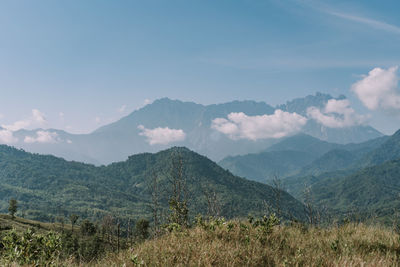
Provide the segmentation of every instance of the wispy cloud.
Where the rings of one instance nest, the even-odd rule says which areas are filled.
[[[325,10],[325,12],[331,15],[349,20],[364,24],[374,28],[382,30],[396,34],[400,34],[400,27],[395,25],[365,17],[348,14],[329,10]]]
[[[116,110],[120,113],[124,113],[127,107],[127,105],[125,104],[123,105]]]
[[[296,0],[297,3],[307,7],[318,11],[319,12],[325,13],[336,17],[355,22],[360,23],[373,28],[396,34],[400,34],[400,26],[395,25],[382,21],[368,17],[357,14],[353,14],[349,12],[345,12],[341,10],[339,10],[332,6],[322,4],[320,1],[306,0]]]

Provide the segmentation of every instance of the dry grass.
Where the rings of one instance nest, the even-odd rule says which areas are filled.
[[[100,261],[81,265],[104,266],[400,266],[400,247],[398,234],[379,226],[368,226],[361,224],[349,224],[342,226],[323,229],[312,227],[308,228],[300,225],[288,226],[275,226],[270,234],[262,231],[261,227],[254,227],[250,224],[236,221],[222,224],[212,230],[201,227],[167,234],[157,239],[147,241],[121,253],[108,255]],[[73,265],[71,260],[62,265]]]
[[[46,232],[51,230],[60,231],[64,228],[66,230],[71,230],[71,225],[67,223],[63,226],[59,223],[47,223],[36,221],[31,220],[18,217],[15,217],[15,219],[12,219],[10,215],[2,214],[0,214],[0,232],[6,230],[8,230],[13,228],[20,232],[27,230],[31,228],[35,228],[40,232]],[[75,229],[80,229],[76,225]]]

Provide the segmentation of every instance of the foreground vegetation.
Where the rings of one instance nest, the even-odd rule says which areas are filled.
[[[42,256],[35,264],[61,266],[398,266],[400,261],[400,236],[396,231],[376,225],[369,225],[349,223],[322,228],[314,226],[309,226],[295,222],[283,224],[273,215],[256,220],[251,218],[247,221],[215,219],[205,221],[199,217],[193,227],[185,228],[175,224],[166,225],[161,232],[147,240],[143,241],[138,240],[130,247],[118,253],[110,251],[88,261],[63,255],[61,249],[64,245],[57,243],[57,235],[47,233],[48,240],[54,240],[48,244],[48,254]],[[7,253],[13,252],[5,249],[3,238],[1,265],[14,263]],[[25,264],[17,261],[16,263]]]

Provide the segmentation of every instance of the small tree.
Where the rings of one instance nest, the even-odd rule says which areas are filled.
[[[10,215],[11,215],[12,219],[16,218],[15,217],[15,213],[17,212],[17,200],[13,198],[9,200],[9,206],[8,210]]]
[[[278,218],[280,219],[282,214],[281,213],[281,205],[282,191],[284,190],[282,185],[282,181],[279,179],[278,175],[275,174],[272,181],[273,182],[273,186],[272,186],[274,194],[276,207],[277,213]]]
[[[137,221],[135,227],[135,233],[136,237],[140,240],[144,240],[148,238],[149,236],[149,226],[150,224],[148,220],[144,219],[141,219]]]
[[[74,226],[79,218],[79,216],[75,214],[71,214],[69,217],[71,222],[72,228],[72,232],[74,232]]]
[[[169,200],[170,214],[170,223],[175,223],[182,226],[188,226],[188,190],[186,177],[184,177],[183,162],[182,156],[179,154],[172,158],[171,175],[170,181],[172,185],[172,194]]]

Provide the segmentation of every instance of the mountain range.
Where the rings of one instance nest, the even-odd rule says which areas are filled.
[[[241,155],[263,151],[286,136],[256,138],[239,136],[231,136],[222,130],[212,126],[216,119],[225,122],[229,122],[229,115],[235,113],[244,113],[240,116],[253,116],[257,119],[273,114],[278,110],[292,114],[294,112],[300,116],[306,117],[308,108],[313,107],[323,109],[329,100],[344,100],[344,95],[335,98],[327,94],[318,93],[304,98],[299,98],[282,105],[274,107],[263,102],[247,101],[235,101],[222,104],[204,105],[165,98],[157,100],[111,124],[103,126],[89,134],[71,134],[61,130],[51,129],[20,130],[13,133],[18,140],[13,146],[32,152],[55,155],[67,159],[100,165],[127,159],[129,155],[145,152],[156,152],[176,145],[184,146],[217,162],[228,156]],[[308,119],[299,131],[303,133],[325,141],[343,144],[354,142],[361,142],[382,136],[380,132],[367,125],[358,125],[336,128],[324,126],[316,120]],[[296,132],[285,134],[290,136]]]
[[[286,138],[268,148],[262,152],[238,156],[229,156],[219,162],[221,166],[231,171],[235,174],[253,180],[263,182],[271,181],[275,177],[282,179],[286,177],[293,176],[317,175],[326,172],[354,167],[354,168],[379,163],[376,159],[371,158],[385,155],[389,154],[384,151],[388,147],[394,150],[396,146],[391,146],[387,144],[391,138],[384,136],[359,143],[341,144],[327,142],[305,134],[299,134],[294,136]],[[369,158],[365,159],[368,153]]]
[[[176,177],[176,170],[182,170],[182,184],[185,184],[189,203],[189,215],[193,217],[198,214],[207,214],[209,209],[207,196],[213,195],[214,206],[219,207],[220,215],[228,218],[235,217],[245,217],[249,214],[259,215],[264,213],[266,208],[272,211],[280,211],[285,218],[294,217],[300,219],[304,218],[304,211],[303,204],[284,191],[279,191],[279,204],[276,199],[276,190],[268,185],[255,182],[235,176],[207,158],[185,148],[175,147],[154,154],[150,153],[144,153],[131,156],[125,161],[99,167],[89,164],[68,161],[53,156],[33,154],[0,144],[0,212],[7,212],[9,198],[15,198],[18,202],[19,216],[44,221],[51,221],[60,216],[67,216],[73,213],[77,214],[82,218],[87,218],[97,221],[101,220],[105,215],[110,214],[124,220],[130,218],[151,218],[153,201],[152,194],[156,191],[161,214],[166,214],[168,209],[168,202],[172,194],[173,183],[170,182]],[[181,166],[174,165],[174,160],[180,160]],[[156,182],[157,188],[153,187]]]

